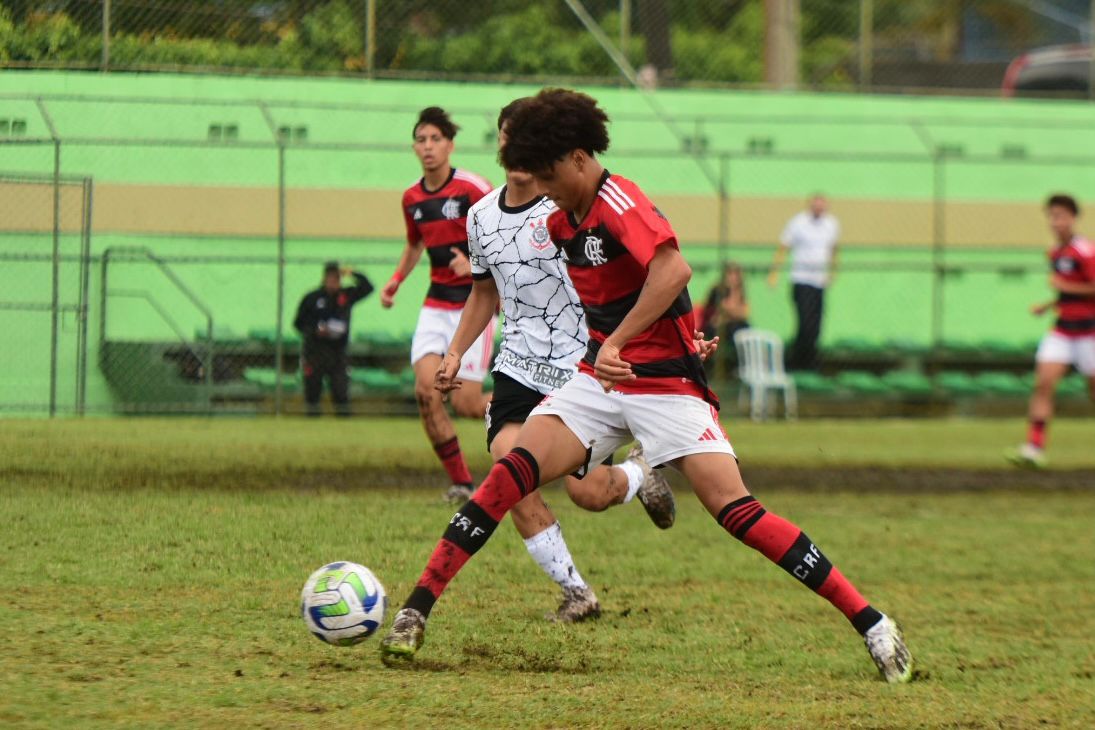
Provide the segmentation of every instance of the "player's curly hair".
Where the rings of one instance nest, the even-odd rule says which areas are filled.
[[[1047,201],[1045,205],[1046,209],[1054,207],[1060,207],[1070,211],[1073,216],[1078,216],[1080,211],[1079,205],[1072,196],[1065,194],[1053,194]]]
[[[533,97],[522,97],[513,100],[500,110],[497,121],[497,128],[500,132],[503,126],[514,114],[520,106],[530,101]]]
[[[417,133],[417,131],[422,125],[429,124],[435,126],[446,139],[453,140],[460,128],[460,127],[453,122],[446,111],[440,107],[434,106],[425,108],[421,111],[412,131],[412,140]]]
[[[545,170],[573,150],[581,149],[590,154],[605,152],[609,146],[609,137],[607,129],[608,117],[593,98],[583,93],[561,88],[547,88],[516,106],[507,120],[507,141],[500,154],[505,168],[534,172]]]

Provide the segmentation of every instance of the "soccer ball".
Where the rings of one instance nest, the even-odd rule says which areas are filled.
[[[301,613],[308,630],[321,641],[338,646],[349,646],[360,642],[372,635],[382,623],[387,609],[388,598],[382,585],[368,568],[352,562],[336,562],[324,566],[312,574],[303,587],[301,598]]]

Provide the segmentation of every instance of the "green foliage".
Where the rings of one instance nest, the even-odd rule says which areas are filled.
[[[164,9],[153,17],[120,7],[111,44],[111,63],[117,67],[157,67],[244,68],[326,72],[357,71],[365,67],[363,3],[349,0],[271,6],[243,0],[227,4],[233,15],[219,27],[210,27],[210,17]],[[608,56],[562,3],[526,3],[515,0],[493,0],[471,14],[461,2],[413,3],[379,15],[377,66],[382,69],[471,75],[609,77],[618,73]],[[755,83],[763,81],[764,4],[755,0],[709,0],[703,3],[671,3],[671,40],[675,78],[680,81]],[[100,62],[101,37],[93,17],[78,22],[64,12],[65,3],[23,13],[15,23],[11,12],[0,6],[0,62],[47,63],[93,66]],[[858,19],[855,4],[837,0],[814,0],[802,8],[802,61],[805,80],[811,83],[846,83],[850,77]],[[587,3],[611,38],[616,39],[620,22],[617,2],[599,0]],[[947,16],[917,3],[892,10],[914,26],[931,26]],[[633,18],[631,42],[625,52],[635,67],[645,62],[645,40]]]

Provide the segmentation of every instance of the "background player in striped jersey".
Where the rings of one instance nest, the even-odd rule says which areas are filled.
[[[421,112],[413,128],[413,149],[423,168],[423,177],[404,192],[402,202],[408,241],[392,277],[381,292],[381,305],[391,307],[400,286],[426,251],[429,257],[431,282],[416,326],[411,349],[411,361],[414,369],[416,399],[424,429],[452,483],[445,497],[458,504],[471,495],[472,478],[440,393],[433,388],[434,376],[450,343],[471,288],[470,266],[467,256],[466,218],[469,208],[491,190],[491,184],[478,175],[451,167],[450,160],[458,127],[440,107],[428,107]],[[492,319],[461,360],[460,376],[469,386],[451,396],[456,415],[481,418],[490,399],[482,393],[482,382],[489,370],[496,321]]]
[[[870,655],[887,682],[911,679],[911,658],[895,623],[873,607],[797,526],[767,510],[746,490],[732,449],[716,417],[717,400],[708,389],[691,332],[692,309],[686,288],[692,272],[680,253],[673,228],[632,181],[607,173],[595,155],[608,149],[607,117],[590,96],[567,90],[548,89],[517,109],[508,123],[502,158],[507,169],[529,170],[560,210],[550,216],[547,229],[566,259],[570,277],[585,309],[591,342],[577,374],[533,411],[520,431],[515,448],[502,458],[451,522],[380,649],[388,658],[413,655],[423,641],[426,620],[437,598],[469,558],[483,546],[507,511],[539,486],[606,454],[635,437],[642,445],[650,465],[673,464],[688,479],[701,502],[725,530],[759,552],[838,608],[864,638]]]
[[[458,392],[462,385],[459,376],[461,358],[501,305],[505,320],[501,347],[494,369],[495,388],[487,416],[487,444],[493,458],[500,459],[513,448],[521,424],[546,395],[572,378],[589,341],[581,305],[545,226],[556,206],[539,193],[531,174],[507,170],[506,184],[483,197],[469,212],[467,231],[474,284],[449,350],[437,373],[436,387],[443,392]],[[510,512],[531,556],[563,590],[563,600],[553,618],[573,622],[600,614],[597,598],[576,567],[554,515],[537,490],[525,497]],[[566,477],[567,490],[578,505],[596,512],[630,501],[637,495],[656,525],[664,529],[673,524],[675,505],[672,492],[663,478],[649,467],[639,453],[632,453],[622,465],[594,467],[584,478]],[[502,109],[498,119],[499,141],[504,144],[504,124],[523,100],[516,100]]]
[[[1053,414],[1055,392],[1060,381],[1073,366],[1087,378],[1090,394],[1095,400],[1095,244],[1075,233],[1075,223],[1080,211],[1075,199],[1070,196],[1058,194],[1050,197],[1046,204],[1046,215],[1056,241],[1048,255],[1052,269],[1049,285],[1058,293],[1053,301],[1034,306],[1031,311],[1038,317],[1055,308],[1058,316],[1053,329],[1043,337],[1036,354],[1036,380],[1029,406],[1029,423],[1027,440],[1008,459],[1019,466],[1044,466],[1047,425]]]

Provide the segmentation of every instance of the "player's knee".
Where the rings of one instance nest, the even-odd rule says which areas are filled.
[[[575,478],[568,478],[566,481],[566,488],[569,496],[573,503],[579,507],[587,511],[597,512],[604,511],[610,506],[601,496],[591,491],[588,484],[584,484],[583,481]]]
[[[441,403],[441,395],[431,384],[421,383],[416,383],[415,388],[415,398],[419,411],[423,413],[429,412],[439,407]]]
[[[484,415],[484,407],[482,398],[474,393],[461,391],[455,391],[452,398],[453,411],[460,417],[467,418],[482,418]]]

